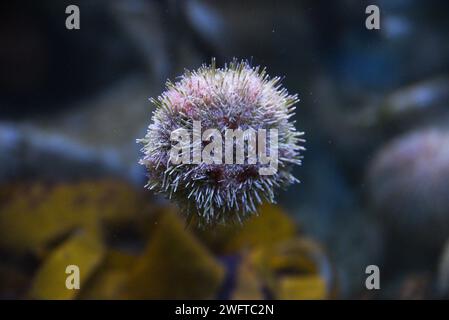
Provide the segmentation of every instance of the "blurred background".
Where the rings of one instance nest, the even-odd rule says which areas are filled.
[[[118,0],[24,1],[2,1],[0,15],[0,299],[160,299],[179,298],[202,299],[426,299],[449,298],[449,218],[449,2],[441,1],[400,0],[396,1],[317,0],[295,1]],[[207,231],[188,226],[176,208],[166,200],[144,189],[145,169],[137,164],[140,154],[136,139],[144,136],[153,109],[148,99],[161,93],[167,78],[174,80],[185,71],[209,62],[214,56],[220,66],[236,57],[267,68],[269,75],[282,77],[289,92],[299,94],[296,118],[298,130],[306,132],[306,151],[303,166],[294,170],[301,183],[279,193],[279,204],[261,206],[260,215],[241,226],[219,227]],[[380,7],[380,30],[365,29],[365,8],[372,3]],[[71,3],[80,6],[80,30],[65,29],[66,9]],[[366,266],[377,265],[380,270],[380,290],[366,290]],[[66,290],[67,264],[80,267],[80,290]]]

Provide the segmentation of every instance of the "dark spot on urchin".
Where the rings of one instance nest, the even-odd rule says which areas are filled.
[[[225,177],[224,174],[224,169],[222,165],[213,165],[215,166],[211,166],[206,172],[207,175],[209,179],[215,183],[219,184],[223,182]]]
[[[238,116],[233,119],[229,119],[229,117],[225,116],[223,118],[223,122],[225,126],[229,129],[235,130],[236,129],[239,127],[240,117],[241,116]]]
[[[256,165],[247,165],[243,167],[243,170],[238,173],[236,177],[237,182],[241,183],[248,180],[249,179],[256,179],[260,176],[259,175],[258,169]]]

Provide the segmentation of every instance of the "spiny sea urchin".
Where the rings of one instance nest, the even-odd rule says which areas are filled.
[[[256,212],[257,206],[264,201],[275,203],[275,189],[287,186],[298,181],[290,172],[293,164],[301,165],[302,138],[303,133],[295,130],[294,121],[289,120],[294,114],[295,105],[298,100],[297,95],[289,95],[286,89],[281,86],[279,77],[269,78],[264,69],[250,66],[248,62],[235,60],[222,68],[217,68],[213,59],[210,66],[204,65],[196,71],[188,71],[175,83],[168,81],[165,92],[152,102],[155,106],[151,124],[145,138],[137,140],[144,145],[142,149],[144,156],[139,162],[148,169],[148,188],[163,194],[176,201],[190,218],[195,218],[201,224],[227,223],[241,220]],[[172,135],[180,130],[190,130],[194,134],[188,136],[186,141],[177,140],[182,147],[181,157],[190,161],[180,163],[173,160],[174,140]],[[263,172],[266,162],[262,161],[266,148],[270,149],[266,156],[272,157],[269,166],[273,171]],[[270,136],[258,135],[258,144],[253,144],[255,136],[250,133],[270,131]],[[229,154],[222,154],[221,150],[231,151],[230,159],[237,158],[234,163],[227,162]],[[213,160],[204,162],[205,152],[213,154]],[[222,140],[220,136],[208,133],[211,128],[226,138]],[[226,145],[229,131],[232,145],[230,150]],[[243,132],[243,138],[239,139],[236,135],[232,136],[232,132]],[[203,137],[195,126],[199,124],[204,129]],[[248,156],[238,159],[243,152]],[[258,159],[251,158],[257,152]],[[199,159],[202,153],[203,161],[194,161]],[[185,146],[192,147],[184,150]]]

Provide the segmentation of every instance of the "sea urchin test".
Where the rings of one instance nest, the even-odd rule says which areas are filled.
[[[217,69],[213,60],[210,66],[204,65],[194,72],[188,71],[175,83],[168,81],[164,92],[156,99],[152,99],[155,109],[146,137],[137,141],[143,144],[141,164],[147,168],[148,174],[147,187],[175,201],[190,218],[195,218],[201,224],[240,222],[257,211],[257,206],[264,202],[275,203],[275,189],[284,188],[299,181],[291,174],[292,165],[301,165],[301,153],[304,149],[301,145],[304,141],[291,120],[298,99],[296,95],[291,95],[281,86],[279,77],[270,78],[263,69],[251,66],[246,62],[234,62]]]

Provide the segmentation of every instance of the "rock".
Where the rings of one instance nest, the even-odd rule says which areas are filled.
[[[438,267],[438,271],[436,281],[436,285],[437,297],[445,299],[449,298],[449,241],[447,241],[441,253],[439,260]]]
[[[239,300],[260,300],[264,298],[263,286],[263,282],[260,278],[257,272],[257,266],[254,265],[254,261],[249,257],[250,253],[246,253],[241,260],[236,272],[235,281],[234,287],[231,295],[231,299]]]
[[[379,151],[374,158],[369,168],[368,178],[369,194],[374,210],[380,223],[388,228],[392,237],[404,239],[407,247],[414,248],[420,247],[429,249],[438,250],[443,244],[449,234],[449,199],[447,195],[449,188],[449,155],[447,151],[449,147],[449,134],[447,130],[428,128],[409,133],[394,140]]]
[[[201,240],[209,246],[216,252],[222,254],[230,254],[239,252],[257,247],[263,247],[270,246],[285,240],[293,238],[296,234],[296,225],[293,219],[287,215],[283,209],[276,205],[270,204],[263,204],[258,211],[258,215],[252,217],[242,225],[223,226],[219,225],[210,230],[200,229],[195,230]]]
[[[154,232],[143,255],[136,261],[135,265],[129,272],[130,277],[125,290],[126,297],[136,299],[211,299],[217,294],[224,278],[224,269],[207,250],[185,227],[178,217],[167,212],[160,219],[159,223],[154,228]]]
[[[63,239],[77,229],[85,229],[99,231],[98,228],[107,225],[111,226],[125,223],[135,218],[137,213],[144,207],[139,194],[129,185],[112,181],[93,181],[73,184],[62,184],[51,186],[40,183],[11,185],[5,186],[0,189],[0,235],[0,247],[17,253],[32,252],[37,253],[47,249],[54,242]]]
[[[2,284],[0,287],[0,299],[4,300],[9,299],[14,299],[19,297],[23,297],[28,289],[30,281],[30,275],[20,270],[15,265],[2,262],[0,265],[0,283]]]
[[[108,148],[101,150],[83,145],[78,142],[55,133],[48,133],[31,126],[18,126],[2,123],[0,127],[0,160],[2,164],[0,171],[0,182],[4,183],[11,181],[35,179],[50,181],[57,181],[75,179],[81,179],[85,177],[116,176],[123,176],[126,170],[120,162],[116,151]]]
[[[26,177],[40,178],[60,181],[68,179],[98,176],[110,176],[123,177],[132,181],[140,181],[144,176],[144,172],[137,163],[139,156],[139,148],[135,141],[138,137],[142,136],[151,114],[151,109],[148,100],[152,92],[148,88],[147,82],[140,77],[126,79],[97,96],[74,107],[72,112],[57,114],[51,117],[45,116],[25,120],[14,123],[6,123],[0,124],[0,158],[4,164],[0,170],[0,180],[9,180]]]
[[[268,289],[268,298],[293,300],[312,299],[320,299],[331,298],[335,293],[336,288],[335,275],[328,259],[321,247],[315,242],[306,238],[296,238],[291,240],[285,241],[271,247],[259,248],[254,250],[249,257],[262,284],[262,287]]]
[[[65,272],[68,265],[74,265],[78,267],[80,272],[80,288],[82,288],[99,265],[104,255],[104,249],[101,243],[97,237],[87,232],[82,232],[75,234],[60,246],[54,250],[44,262],[37,272],[33,280],[29,294],[29,298],[38,299],[72,299],[76,297],[80,290],[69,290],[66,286],[66,278],[70,275]]]
[[[90,280],[83,288],[78,298],[81,299],[125,299],[124,290],[129,277],[129,270],[133,267],[137,260],[137,256],[129,254],[125,252],[116,250],[109,250],[107,251],[103,260],[93,276]]]
[[[379,117],[380,121],[388,122],[392,124],[410,127],[412,125],[416,126],[425,123],[433,122],[445,114],[447,119],[447,113],[445,109],[449,98],[449,79],[445,77],[437,77],[429,80],[413,84],[395,91],[386,97],[379,111]]]

